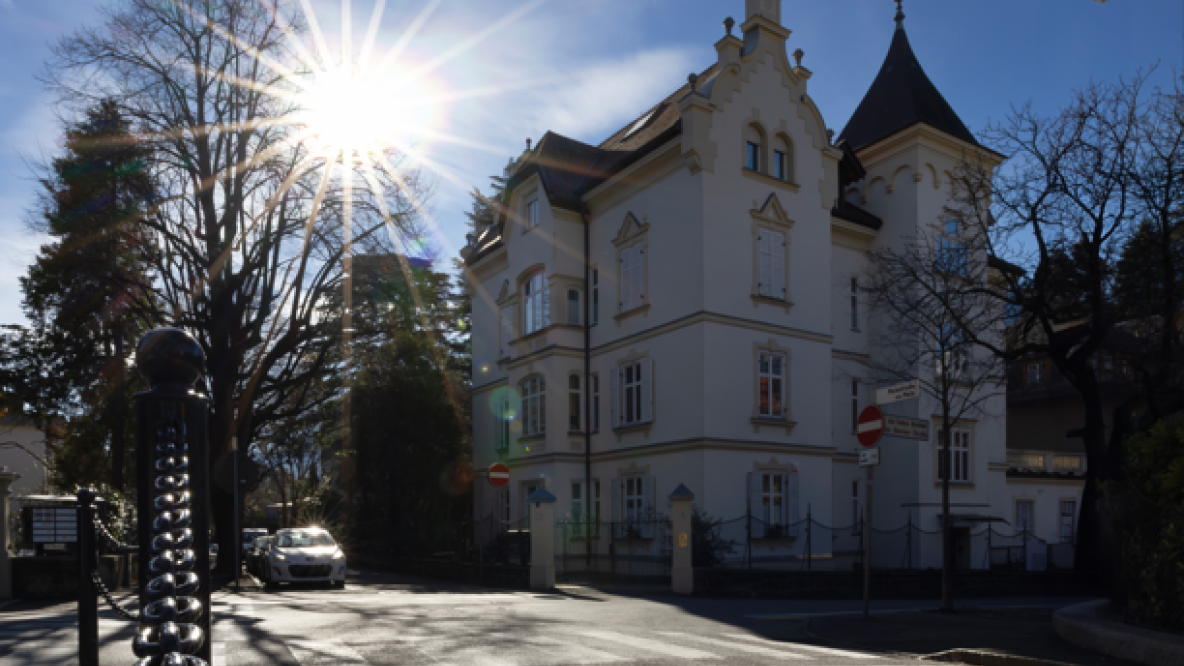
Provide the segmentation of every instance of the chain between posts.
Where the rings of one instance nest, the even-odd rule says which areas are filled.
[[[120,606],[112,597],[109,591],[97,571],[92,571],[92,579],[96,589],[114,611],[123,618],[133,622],[139,622],[139,613],[138,608],[133,610],[127,607]]]
[[[96,514],[94,521],[97,533],[105,540],[110,548],[119,553],[134,553],[138,552],[139,546],[134,544],[125,544],[119,541],[111,534]]]

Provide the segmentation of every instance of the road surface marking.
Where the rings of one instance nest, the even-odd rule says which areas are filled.
[[[777,645],[821,653],[835,656],[839,656],[856,659],[877,659],[877,656],[869,654],[823,647],[800,643],[792,643],[788,642],[774,641],[754,636],[743,634],[728,634],[728,636],[771,645]]]
[[[285,643],[292,655],[301,666],[348,664],[348,663],[365,664],[368,662],[353,648],[338,640],[327,641],[290,640]]]
[[[772,657],[787,659],[813,659],[811,657],[768,647],[738,642],[722,640],[708,637],[676,632],[657,632],[664,635],[686,639],[690,639],[740,651]]]
[[[718,655],[696,649],[609,631],[581,631],[580,634],[601,640],[623,644],[628,646],[685,659],[720,659]]]
[[[632,661],[633,657],[624,657],[570,642],[549,637],[535,636],[523,639],[523,642],[541,646],[558,648],[548,654],[547,658],[550,663],[559,664],[589,664],[628,661]]]
[[[212,666],[225,666],[226,662],[225,656],[226,650],[226,642],[212,642],[211,646]]]

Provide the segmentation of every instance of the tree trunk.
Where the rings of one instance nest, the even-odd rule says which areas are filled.
[[[942,613],[954,613],[952,586],[953,561],[952,534],[950,527],[949,485],[951,467],[950,460],[950,447],[951,433],[947,419],[943,419],[942,453],[939,457],[939,466],[942,482],[942,561]]]

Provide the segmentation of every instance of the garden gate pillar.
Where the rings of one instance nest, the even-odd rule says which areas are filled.
[[[694,585],[693,560],[692,505],[695,495],[681,483],[670,496],[672,504],[673,550],[672,565],[672,591],[677,594],[692,594]]]
[[[530,542],[531,546],[530,585],[531,589],[550,589],[555,587],[556,578],[554,556],[554,531],[555,527],[554,510],[555,496],[541,486],[528,496],[527,501],[530,514]]]
[[[12,598],[13,594],[10,555],[8,549],[10,537],[8,530],[9,520],[8,516],[9,512],[8,499],[11,493],[10,488],[12,483],[21,476],[8,471],[7,467],[0,467],[0,599]]]

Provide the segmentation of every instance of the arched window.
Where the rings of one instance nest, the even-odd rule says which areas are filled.
[[[582,400],[581,379],[579,375],[573,374],[569,376],[569,430],[574,432],[582,430],[582,416],[581,418]]]
[[[544,328],[550,323],[550,311],[549,288],[543,273],[539,272],[530,277],[523,285],[523,335],[528,335]]]
[[[756,124],[751,124],[746,128],[745,135],[745,165],[748,169],[759,172],[762,171],[762,156],[764,149],[764,134]]]
[[[788,138],[783,135],[778,135],[774,140],[773,144],[772,173],[773,177],[788,182],[794,182],[793,167],[793,158],[792,145]]]
[[[522,435],[527,436],[544,434],[546,423],[545,395],[546,389],[545,379],[541,376],[535,376],[527,379],[521,384],[522,406]]]

